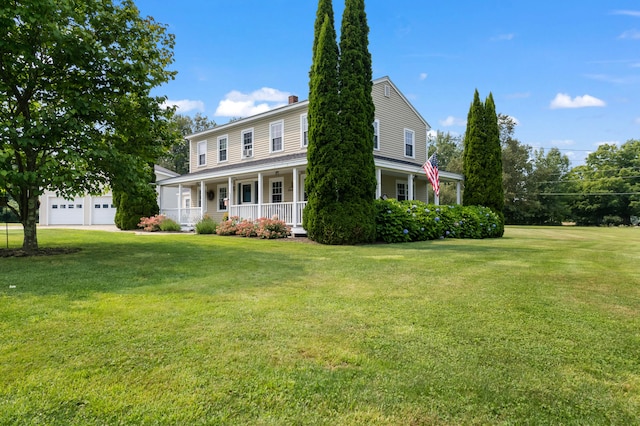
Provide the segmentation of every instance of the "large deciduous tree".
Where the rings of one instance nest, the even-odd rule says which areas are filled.
[[[630,140],[619,147],[613,144],[606,144],[599,146],[595,152],[589,154],[584,165],[573,168],[569,174],[569,179],[573,185],[572,190],[576,195],[571,205],[572,215],[578,224],[587,225],[614,224],[630,224],[632,217],[640,216],[640,178],[638,177],[640,169],[640,140]]]
[[[172,61],[173,36],[166,32],[166,27],[149,18],[142,18],[132,0],[113,1],[108,0],[59,1],[43,0],[11,0],[0,7],[0,189],[6,190],[17,203],[17,212],[24,228],[23,250],[32,251],[38,248],[36,229],[38,197],[49,188],[65,198],[84,193],[101,193],[106,185],[140,181],[145,175],[144,166],[155,159],[165,148],[163,141],[171,138],[158,136],[166,131],[165,123],[174,111],[160,107],[165,98],[151,97],[150,90],[172,79],[175,73],[166,69]]]

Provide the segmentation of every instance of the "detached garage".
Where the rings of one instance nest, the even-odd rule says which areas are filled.
[[[40,216],[39,223],[42,225],[113,225],[116,211],[111,195],[80,197],[68,200],[58,197],[51,193],[46,193],[41,197]]]

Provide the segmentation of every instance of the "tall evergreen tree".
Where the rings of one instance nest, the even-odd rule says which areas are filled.
[[[303,226],[311,239],[321,242],[329,241],[333,222],[335,218],[336,206],[339,202],[337,191],[337,177],[334,164],[336,160],[336,147],[340,145],[338,64],[339,56],[332,12],[317,16],[316,27],[320,29],[314,42],[313,61],[310,73],[310,88],[308,114],[309,138],[307,152],[307,165],[305,185],[308,198],[303,217]],[[331,1],[320,0],[320,4],[331,9]]]
[[[500,139],[500,132],[494,99],[491,92],[485,101],[484,110],[485,133],[486,137],[485,145],[486,149],[485,162],[485,170],[487,185],[486,184],[487,191],[485,195],[485,206],[491,208],[494,212],[500,216],[502,224],[504,221],[504,217],[503,213],[504,207],[504,201],[502,155]]]
[[[484,149],[485,134],[484,123],[484,107],[480,99],[479,93],[476,88],[473,101],[470,107],[467,120],[467,126],[464,140],[463,163],[463,167],[465,179],[464,185],[463,202],[464,205],[484,205],[484,200],[483,195],[486,191],[486,184],[483,171],[485,150]]]
[[[464,146],[464,163],[465,185],[463,199],[463,205],[480,205],[491,208],[499,216],[504,224],[504,194],[502,180],[502,153],[500,141],[500,130],[493,97],[491,93],[482,104],[477,88],[469,111]]]
[[[369,30],[365,10],[364,0],[346,0],[341,26],[339,72],[340,82],[340,125],[342,136],[339,152],[335,167],[340,170],[339,194],[340,198],[340,235],[337,243],[357,243],[375,241],[375,217],[373,204],[375,196],[376,184],[375,167],[373,153],[373,122],[376,115],[372,97],[372,61],[368,46],[368,36]]]

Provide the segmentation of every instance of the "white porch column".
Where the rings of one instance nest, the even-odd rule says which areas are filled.
[[[230,211],[230,207],[232,206],[234,198],[234,192],[233,181],[231,177],[229,177],[228,180],[228,193],[227,212],[230,214],[227,216],[231,216]]]
[[[414,176],[411,174],[408,175],[408,179],[407,186],[408,186],[407,191],[407,199],[410,200],[414,200]]]
[[[458,181],[456,183],[456,202],[459,206],[461,203],[461,183],[462,182]]]
[[[258,175],[258,218],[265,216],[262,214],[263,196],[263,176],[262,172],[259,172]]]
[[[183,191],[182,184],[178,184],[178,216],[177,221],[180,225],[182,222],[182,214],[181,216],[182,210],[182,206],[183,202],[182,197]]]
[[[200,185],[201,191],[200,196],[201,200],[200,201],[201,208],[200,209],[200,218],[204,217],[204,214],[206,210],[206,204],[207,200],[206,195],[206,189],[205,182],[201,180]]]
[[[382,197],[382,175],[381,170],[380,168],[376,168],[376,182],[377,180],[376,189],[376,199],[378,199]]]
[[[298,177],[298,173],[297,168],[293,168],[292,174],[293,180],[292,182],[293,196],[292,222],[293,222],[292,226],[296,226],[299,220],[298,215]]]

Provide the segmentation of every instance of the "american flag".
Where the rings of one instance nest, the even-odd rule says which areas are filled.
[[[440,188],[439,183],[439,175],[437,157],[435,152],[430,157],[422,166],[428,178],[428,179],[432,186],[436,196],[439,196],[439,192]]]

